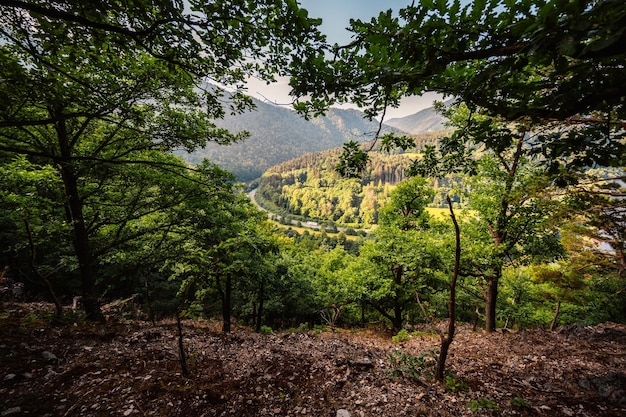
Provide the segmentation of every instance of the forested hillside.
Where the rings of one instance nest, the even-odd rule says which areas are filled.
[[[422,1],[363,20],[350,19],[351,43],[334,46],[319,30],[321,23],[293,0],[208,1],[26,0],[0,2],[0,380],[0,415],[337,416],[490,415],[611,417],[626,414],[626,181],[626,11],[623,0]],[[456,99],[441,109],[452,130],[419,136],[382,135],[373,147],[362,134],[377,130],[354,111],[329,110],[333,105],[355,104],[372,116],[428,90]],[[253,203],[228,169],[226,156],[192,165],[179,156],[211,145],[237,144],[229,163],[240,161],[248,168],[239,178],[252,178],[274,165],[260,180],[257,192],[271,210],[320,222],[344,223],[346,230],[278,225]],[[295,112],[259,103],[255,113],[245,87],[250,78],[269,83],[288,74]],[[258,141],[241,142],[251,125],[260,130]],[[328,111],[328,117],[306,122],[296,113],[310,117]],[[330,150],[310,152],[311,143]]]
[[[258,189],[255,196],[259,204],[272,212],[295,219],[316,221],[354,227],[368,227],[378,223],[378,210],[386,201],[393,186],[405,179],[412,162],[426,146],[438,146],[439,140],[449,131],[440,131],[427,134],[414,135],[415,147],[403,152],[386,153],[380,151],[380,144],[369,152],[369,163],[359,178],[344,178],[336,170],[343,148],[307,154],[269,168],[258,181]],[[445,206],[445,195],[458,181],[449,176],[445,178],[436,178],[431,181],[437,192],[430,203],[435,207]],[[367,143],[365,148],[372,148]]]
[[[266,103],[253,99],[256,109],[235,115],[226,114],[224,118],[216,121],[217,125],[232,132],[248,131],[251,136],[244,141],[226,146],[212,143],[189,154],[181,154],[185,159],[194,164],[199,162],[204,158],[235,174],[239,181],[247,182],[260,177],[265,170],[272,166],[310,152],[314,152],[334,148],[352,140],[363,142],[373,139],[378,127],[378,122],[364,119],[364,114],[356,110],[334,108],[329,110],[326,116],[317,117],[308,121],[289,108]],[[392,128],[386,127],[383,132],[396,131]]]

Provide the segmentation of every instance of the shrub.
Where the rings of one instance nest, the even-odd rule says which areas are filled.
[[[481,399],[476,399],[469,401],[467,405],[473,413],[481,409],[497,409],[499,408],[497,404],[492,400],[488,398],[479,398]]]
[[[437,357],[439,351],[436,347],[421,353],[417,356],[405,353],[399,350],[395,350],[390,353],[390,362],[393,367],[391,371],[392,378],[402,375],[411,378],[416,379],[423,375],[430,378],[434,375],[433,371],[436,365]]]
[[[515,408],[519,409],[528,408],[529,406],[528,402],[523,398],[519,397],[515,397],[511,399],[511,405]]]
[[[396,335],[392,337],[392,341],[395,345],[396,344],[409,341],[409,335],[406,329],[401,329]]]

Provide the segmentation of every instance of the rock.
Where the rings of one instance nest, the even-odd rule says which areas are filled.
[[[44,359],[51,361],[58,361],[58,360],[57,356],[52,353],[48,351],[43,351],[42,354],[41,354]]]
[[[16,374],[10,373],[6,375],[5,376],[3,379],[4,381],[8,381],[13,380],[16,376]]]
[[[584,389],[597,392],[602,397],[616,404],[626,404],[626,391],[624,388],[626,385],[626,374],[615,372],[611,372],[603,376],[586,376],[580,379],[578,383]]]
[[[46,379],[50,379],[55,377],[59,375],[60,374],[54,371],[55,370],[50,369],[46,375],[43,377]]]
[[[17,414],[21,413],[21,407],[12,407],[0,413],[0,416],[5,417],[3,416],[8,416]]]
[[[336,415],[336,417],[351,417],[351,415],[349,411],[345,409],[338,409]]]
[[[365,370],[366,369],[370,369],[374,367],[374,365],[372,361],[369,357],[363,357],[350,363],[353,367],[358,368]]]

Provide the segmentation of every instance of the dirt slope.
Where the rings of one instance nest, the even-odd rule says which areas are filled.
[[[239,328],[229,335],[220,334],[216,323],[184,321],[185,345],[192,377],[187,380],[180,373],[175,322],[163,322],[154,326],[146,322],[110,323],[103,325],[50,326],[22,307],[4,306],[0,311],[0,416],[341,416],[459,416],[468,415],[615,416],[626,415],[626,325],[604,324],[592,327],[574,326],[551,333],[540,330],[486,334],[462,327],[452,345],[448,368],[454,373],[446,386],[434,383],[424,376],[413,377],[413,370],[426,369],[416,365],[421,353],[438,345],[438,339],[431,336],[412,336],[406,343],[394,344],[390,338],[363,331],[345,331],[318,333],[279,333],[263,336]]]

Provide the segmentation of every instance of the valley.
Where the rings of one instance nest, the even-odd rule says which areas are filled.
[[[343,149],[339,148],[303,155],[269,168],[261,177],[252,184],[255,188],[255,202],[265,209],[285,219],[288,224],[313,222],[335,230],[366,230],[378,223],[378,211],[385,204],[394,185],[406,178],[406,173],[412,163],[427,146],[434,146],[450,131],[439,131],[430,133],[410,136],[415,145],[405,152],[390,153],[381,151],[379,146],[373,148],[368,154],[369,162],[359,178],[344,178],[335,170]],[[447,191],[458,185],[458,179],[451,176],[433,179],[432,184],[437,191],[429,205],[433,208],[444,207]],[[366,149],[373,146],[365,144]]]

